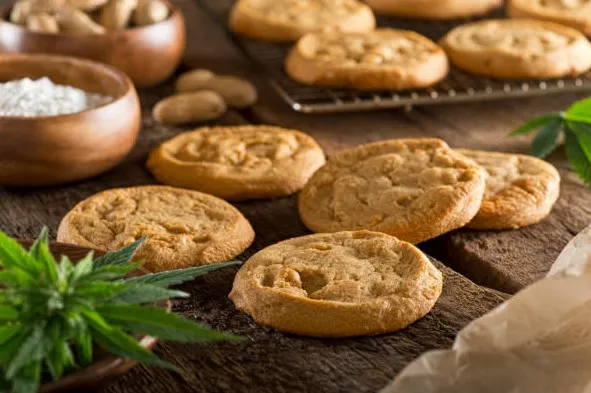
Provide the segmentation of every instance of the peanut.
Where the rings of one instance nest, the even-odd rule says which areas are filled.
[[[108,0],[65,0],[65,4],[64,4],[66,8],[70,8],[77,9],[85,11],[93,11],[98,9],[106,4]]]
[[[22,0],[17,2],[16,2],[12,8],[10,15],[10,21],[17,24],[25,24],[27,17],[31,12],[32,6],[31,2]]]
[[[174,95],[164,99],[158,102],[153,109],[153,116],[156,121],[166,124],[178,125],[215,120],[224,114],[227,108],[223,98],[218,94],[212,91],[199,91]]]
[[[175,86],[177,92],[183,92],[203,90],[210,90],[215,92],[222,96],[228,106],[236,108],[244,108],[252,105],[257,99],[257,91],[253,84],[241,78],[230,76],[220,76],[207,74],[206,70],[196,70],[180,75],[176,82]]]
[[[139,2],[137,7],[134,13],[133,18],[136,25],[141,26],[147,25],[160,22],[168,18],[169,13],[169,9],[167,5],[160,0],[145,0]]]
[[[31,31],[47,33],[55,33],[59,32],[59,27],[57,22],[54,17],[47,13],[37,13],[28,15],[26,27]]]
[[[95,22],[86,14],[80,10],[68,9],[58,11],[55,15],[60,28],[67,31],[90,34],[105,34],[105,28]]]
[[[49,13],[54,12],[64,7],[64,0],[28,0],[31,4],[31,12],[47,12]]]
[[[99,23],[109,30],[121,29],[128,26],[133,12],[137,6],[137,0],[109,0],[106,6],[102,8],[99,18]]]

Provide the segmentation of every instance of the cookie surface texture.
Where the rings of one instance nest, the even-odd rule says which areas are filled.
[[[151,271],[169,270],[201,265],[230,260],[249,247],[254,239],[254,232],[250,224],[238,210],[223,200],[203,193],[163,186],[143,186],[139,187],[114,189],[95,194],[79,203],[63,218],[58,230],[57,241],[64,242],[106,251],[116,250],[143,237],[148,238],[137,251],[137,258],[145,260],[144,268]]]
[[[401,329],[427,314],[433,307],[442,290],[442,274],[420,250],[410,244],[384,234],[364,231],[317,234],[287,240],[263,249],[248,260],[242,267],[236,276],[230,298],[238,309],[250,314],[259,323],[284,332],[317,337],[343,337],[381,334]]]
[[[441,44],[446,51],[452,63],[459,68],[471,73],[501,79],[540,79],[579,75],[591,68],[591,44],[580,32],[574,29],[554,23],[533,20],[511,19],[509,20],[493,20],[462,25],[452,30],[442,39]]]
[[[230,27],[234,32],[251,38],[274,42],[291,42],[295,41],[305,34],[329,30],[349,32],[369,32],[375,28],[375,18],[370,8],[358,0],[239,0],[234,6],[230,14],[229,23]]]
[[[425,87],[435,84],[445,78],[449,68],[447,58],[443,50],[427,38],[415,32],[384,28],[366,34],[331,32],[305,35],[292,49],[285,62],[285,70],[291,78],[303,84],[357,89],[362,90],[401,90]]]
[[[560,183],[560,176],[556,169],[551,164],[534,157],[523,155],[459,149],[457,151],[474,161],[485,169],[488,173],[484,198],[479,212],[467,227],[477,229],[514,229],[536,223],[545,218],[550,212],[559,195]]]
[[[463,18],[484,15],[503,4],[503,0],[366,0],[366,3],[377,12],[397,17],[438,20],[443,20]]]
[[[515,18],[527,18],[544,20],[558,23],[572,27],[587,35],[591,35],[591,0],[512,0],[508,2],[507,10],[510,17]]]
[[[298,205],[301,219],[308,228],[315,232],[333,232],[364,229],[386,233],[412,243],[419,243],[463,226],[469,222],[478,212],[484,193],[486,172],[477,164],[449,148],[446,143],[438,139],[399,139],[373,143],[340,153],[330,158],[326,165],[317,171],[300,194]]]
[[[197,190],[230,200],[241,200],[287,196],[301,189],[316,170],[324,164],[325,160],[323,151],[311,137],[298,131],[269,126],[239,126],[235,127],[225,127],[203,128],[180,134],[162,144],[151,153],[146,166],[160,182],[174,186]]]

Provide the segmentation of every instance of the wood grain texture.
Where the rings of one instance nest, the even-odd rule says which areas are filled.
[[[171,7],[171,15],[164,21],[150,25],[134,28],[110,31],[100,35],[86,34],[50,34],[29,31],[22,27],[5,21],[10,11],[7,7],[1,12],[0,29],[0,53],[48,53],[87,58],[112,65],[127,73],[137,86],[152,86],[165,80],[174,72],[181,60],[185,44],[185,30],[183,16],[175,7]],[[1,3],[6,6],[7,1]]]
[[[219,67],[220,72],[232,72],[232,65],[257,83],[260,97],[256,105],[243,115],[254,123],[269,124],[298,129],[313,135],[329,156],[342,149],[353,147],[359,144],[392,138],[417,137],[441,137],[453,147],[523,153],[527,153],[532,135],[514,139],[506,137],[510,131],[531,117],[548,112],[563,110],[583,95],[565,94],[545,97],[419,107],[409,111],[398,109],[377,112],[307,115],[296,113],[281,100],[256,69],[246,61],[241,51],[227,49],[222,53],[208,53],[208,65]],[[547,272],[562,248],[577,232],[591,223],[591,191],[583,186],[568,169],[564,155],[561,151],[550,159],[560,170],[563,181],[561,197],[551,215],[540,224],[515,231],[477,231],[463,230],[448,234],[421,246],[448,265],[479,284],[506,292],[513,293],[542,276]],[[224,48],[232,47],[231,36],[221,21],[211,18],[203,21],[203,28],[217,41],[225,41]],[[190,45],[184,62],[194,67],[203,66],[198,53],[204,53],[195,45]],[[212,16],[231,6],[234,0],[199,1],[217,9],[216,13],[209,11]]]
[[[184,392],[250,392],[254,393],[303,392],[349,393],[375,392],[382,388],[409,362],[425,351],[450,346],[457,331],[470,321],[504,300],[506,296],[477,286],[441,264],[436,265],[444,271],[444,291],[432,312],[406,329],[396,333],[368,338],[322,340],[281,334],[259,326],[248,316],[237,311],[227,298],[236,269],[232,268],[215,272],[181,287],[192,294],[191,299],[175,302],[174,310],[192,318],[200,320],[218,329],[232,332],[246,337],[245,342],[235,343],[193,344],[161,343],[156,350],[157,354],[179,365],[183,371],[183,375],[175,375],[163,370],[138,366],[106,392],[113,393],[149,392],[153,393]]]
[[[284,335],[258,326],[247,315],[237,312],[227,298],[236,269],[231,268],[216,272],[182,286],[193,295],[190,299],[175,302],[175,310],[219,329],[243,335],[248,339],[240,343],[188,344],[162,343],[157,350],[158,354],[180,366],[185,373],[177,374],[150,367],[139,366],[106,391],[110,393],[231,392],[374,392],[386,385],[408,362],[427,350],[448,347],[458,330],[505,299],[506,295],[480,287],[448,268],[438,264],[445,276],[444,292],[432,313],[403,331],[378,337],[341,340],[322,340]],[[504,137],[508,129],[533,114],[563,107],[572,97],[514,101],[416,109],[409,113],[401,111],[317,116],[297,115],[285,105],[232,43],[226,31],[197,6],[195,0],[176,0],[187,20],[189,43],[186,59],[192,66],[213,68],[216,72],[248,76],[256,82],[261,94],[260,102],[249,110],[228,113],[217,124],[264,123],[299,128],[313,135],[329,153],[364,142],[403,136],[439,136],[458,146],[523,151],[528,140],[509,141]],[[148,150],[185,129],[158,125],[150,118],[150,110],[157,100],[172,92],[172,83],[139,92],[143,110],[143,127],[137,145],[125,162],[113,170],[93,179],[68,186],[32,189],[0,189],[0,229],[20,237],[34,237],[45,223],[54,235],[62,216],[81,199],[104,189],[154,183],[144,164]],[[511,270],[520,267],[526,280],[532,272],[531,264],[519,267],[520,262],[509,250],[497,249],[494,257],[477,247],[485,240],[475,238],[483,233],[457,232],[425,245],[440,254],[447,255],[442,247],[450,247],[454,260],[473,255],[474,263],[466,266],[466,273],[488,284],[492,273],[497,274],[502,284],[516,279]],[[257,234],[256,241],[243,257],[278,241],[308,233],[298,218],[295,196],[269,201],[255,201],[235,204],[251,222]],[[537,261],[539,271],[547,269],[551,256],[542,252],[550,239],[558,244],[567,240],[590,212],[576,211],[566,219],[578,218],[567,230],[563,223],[561,210],[556,209],[557,218],[548,221],[547,235],[533,230],[530,240],[511,243],[515,237],[510,233],[501,232],[495,235],[503,242],[521,247]],[[565,207],[589,198],[589,192],[573,181],[563,202]],[[437,241],[448,241],[450,245],[437,245]]]
[[[111,102],[91,110],[66,115],[40,118],[34,117],[0,117],[0,185],[22,186],[62,184],[94,176],[115,166],[127,155],[134,145],[140,128],[140,107],[133,83],[125,74],[101,63],[50,55],[3,55],[0,59],[0,81],[17,80],[27,77],[34,80],[48,76],[54,83],[73,86],[114,98]]]

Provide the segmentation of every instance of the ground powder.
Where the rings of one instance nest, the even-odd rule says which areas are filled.
[[[100,106],[114,99],[111,97],[85,91],[71,86],[54,84],[49,78],[45,77],[35,80],[27,78],[0,83],[0,116],[20,116],[25,117],[48,116],[75,113]]]

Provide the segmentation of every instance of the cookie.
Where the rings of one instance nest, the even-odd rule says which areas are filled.
[[[525,155],[458,149],[457,151],[474,161],[486,170],[487,175],[485,194],[482,204],[478,213],[466,227],[477,229],[514,229],[533,224],[539,222],[549,214],[559,195],[560,177],[556,169],[550,164],[537,158]]]
[[[331,30],[350,32],[369,32],[375,28],[375,18],[370,8],[366,5],[356,0],[239,0],[234,6],[230,14],[229,25],[234,32],[251,38],[274,42],[292,42],[309,33]]]
[[[162,144],[151,153],[146,166],[161,183],[202,191],[229,200],[242,200],[260,198],[273,198],[289,195],[301,189],[316,170],[325,163],[323,151],[310,136],[298,131],[269,126],[239,126],[231,127],[201,128],[194,131],[180,134]]]
[[[515,18],[527,18],[544,20],[558,23],[569,26],[578,30],[587,35],[591,35],[591,0],[509,0],[507,10],[510,17]]]
[[[254,232],[250,224],[238,210],[226,202],[213,196],[194,191],[162,186],[142,186],[130,188],[112,189],[94,195],[84,200],[74,207],[61,221],[57,237],[58,241],[106,251],[114,251],[143,237],[149,238],[138,250],[137,257],[145,260],[145,268],[151,271],[162,271],[214,263],[232,259],[248,248],[254,239]]]
[[[455,66],[471,73],[501,79],[544,79],[578,75],[588,70],[591,66],[591,43],[577,30],[554,23],[531,20],[512,19],[514,20],[492,20],[462,25],[452,30],[442,39],[441,44],[446,51],[451,61]]]
[[[427,314],[432,309],[442,290],[442,274],[419,249],[409,244],[386,234],[363,231],[311,235],[292,239],[267,247],[250,258],[241,268],[235,278],[233,288],[229,296],[238,309],[251,315],[256,322],[283,332],[316,337],[344,337],[381,334],[401,329]]]
[[[483,15],[488,13],[494,9],[498,8],[503,4],[503,0],[366,0],[366,3],[377,12],[397,17],[434,20],[444,20],[464,18]]]
[[[314,232],[333,232],[364,229],[386,233],[412,243],[419,243],[463,226],[472,220],[478,211],[484,194],[486,172],[471,160],[450,149],[446,143],[438,139],[399,139],[373,143],[340,153],[330,159],[322,168],[317,171],[300,194],[298,203],[300,216],[305,225]]]
[[[330,32],[310,34],[302,37],[290,52],[285,63],[286,72],[293,79],[303,84],[357,89],[358,90],[400,90],[425,87],[435,84],[445,78],[448,72],[448,60],[443,50],[427,38],[415,32],[384,28],[365,34],[353,33]]]

